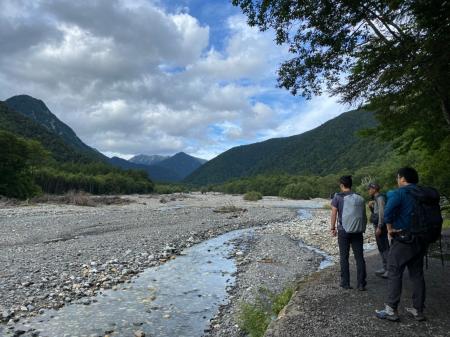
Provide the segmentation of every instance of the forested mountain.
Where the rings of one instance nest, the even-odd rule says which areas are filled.
[[[51,152],[53,157],[58,161],[67,162],[67,161],[82,162],[89,162],[97,160],[104,160],[105,157],[96,151],[91,149],[91,151],[83,150],[70,143],[68,143],[61,137],[39,123],[23,114],[12,109],[5,103],[0,101],[0,129],[11,132],[22,137],[36,140],[40,142],[45,148]]]
[[[6,105],[13,110],[22,114],[28,117],[46,129],[52,134],[57,135],[68,145],[69,145],[80,152],[93,159],[100,160],[107,160],[106,156],[82,142],[71,128],[56,117],[48,108],[43,101],[27,95],[18,95],[10,98],[5,101]]]
[[[181,181],[184,177],[179,176],[177,173],[170,169],[161,167],[156,165],[151,166],[147,165],[133,163],[127,160],[117,157],[112,157],[109,161],[113,166],[121,168],[127,170],[142,170],[146,171],[148,175],[153,181],[164,182],[177,182]]]
[[[278,174],[276,173],[325,175],[347,170],[352,172],[361,167],[369,165],[384,158],[390,148],[389,144],[358,136],[357,131],[367,128],[371,128],[377,125],[373,113],[361,110],[354,110],[342,114],[318,127],[302,134],[284,138],[277,138],[258,143],[236,147],[225,152],[205,164],[186,178],[185,182],[197,185],[215,184],[224,182],[230,179],[261,174]]]
[[[154,165],[166,159],[170,158],[170,156],[154,155],[147,155],[141,154],[133,157],[129,159],[129,161],[136,164],[149,165]]]
[[[156,165],[152,165],[151,168],[155,168],[157,166],[171,171],[176,173],[180,181],[196,170],[198,168],[204,164],[206,160],[194,157],[187,154],[183,152],[179,152],[171,157],[160,162]]]

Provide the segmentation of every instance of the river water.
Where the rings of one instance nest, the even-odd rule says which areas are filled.
[[[70,304],[58,310],[48,310],[43,314],[25,323],[18,322],[12,330],[0,327],[0,336],[12,336],[20,330],[25,332],[22,336],[74,337],[121,336],[133,336],[134,332],[139,330],[145,332],[146,336],[169,336],[186,337],[201,336],[208,327],[210,319],[217,313],[219,306],[227,301],[227,290],[235,284],[236,263],[230,256],[234,247],[232,241],[245,235],[253,235],[252,228],[229,232],[186,249],[177,258],[157,267],[149,268],[130,283],[119,286],[117,290],[106,290],[96,296],[90,305]],[[332,264],[332,259],[324,252],[299,242],[302,247],[313,251],[323,257],[320,270]],[[306,209],[302,209],[298,211],[300,219],[310,219],[311,213]]]

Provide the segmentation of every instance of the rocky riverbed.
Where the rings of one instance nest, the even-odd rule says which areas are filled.
[[[258,283],[273,291],[315,270],[320,262],[320,256],[297,245],[300,239],[332,254],[336,253],[335,239],[328,236],[328,210],[313,209],[309,219],[300,219],[296,211],[302,207],[321,207],[326,200],[296,201],[269,197],[257,202],[245,202],[242,197],[217,194],[179,194],[168,196],[126,196],[130,202],[125,204],[94,207],[44,204],[25,206],[0,205],[0,304],[0,322],[10,326],[21,319],[42,314],[45,309],[56,309],[71,303],[90,304],[96,294],[108,289],[115,289],[121,284],[130,282],[133,277],[148,268],[162,264],[176,257],[182,249],[231,230],[257,226],[261,227],[253,236],[241,239],[236,248],[238,269],[236,287],[231,290],[231,300],[212,321],[210,333],[225,336],[239,335],[235,317],[238,302],[243,299],[251,299]]]

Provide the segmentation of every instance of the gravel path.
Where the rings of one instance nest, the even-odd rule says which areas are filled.
[[[289,201],[278,198],[265,198],[257,203],[243,201],[241,196],[233,196],[214,194],[182,194],[165,197],[162,204],[160,196],[126,196],[133,201],[129,204],[94,207],[43,204],[31,206],[0,206],[0,286],[0,321],[6,322],[24,317],[37,315],[43,308],[57,308],[74,301],[88,304],[92,296],[102,289],[114,288],[118,283],[129,282],[131,277],[149,267],[163,263],[178,253],[183,248],[233,229],[264,225],[274,222],[285,222],[294,219],[296,215],[292,208],[317,203]],[[220,206],[237,206],[246,210],[229,213],[213,212]]]

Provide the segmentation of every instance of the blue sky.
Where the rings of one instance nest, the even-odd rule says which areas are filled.
[[[116,155],[126,158],[139,153],[172,155],[180,150],[208,160],[234,146],[301,133],[317,126],[348,109],[336,103],[337,99],[325,96],[306,101],[276,87],[276,71],[280,63],[289,57],[285,47],[275,45],[272,31],[263,33],[247,26],[245,17],[228,0],[153,0],[101,0],[77,2],[65,0],[1,0],[0,5],[0,45],[9,47],[0,50],[0,93],[2,100],[17,94],[28,94],[43,100],[58,117],[72,127],[82,140],[109,156]]]

